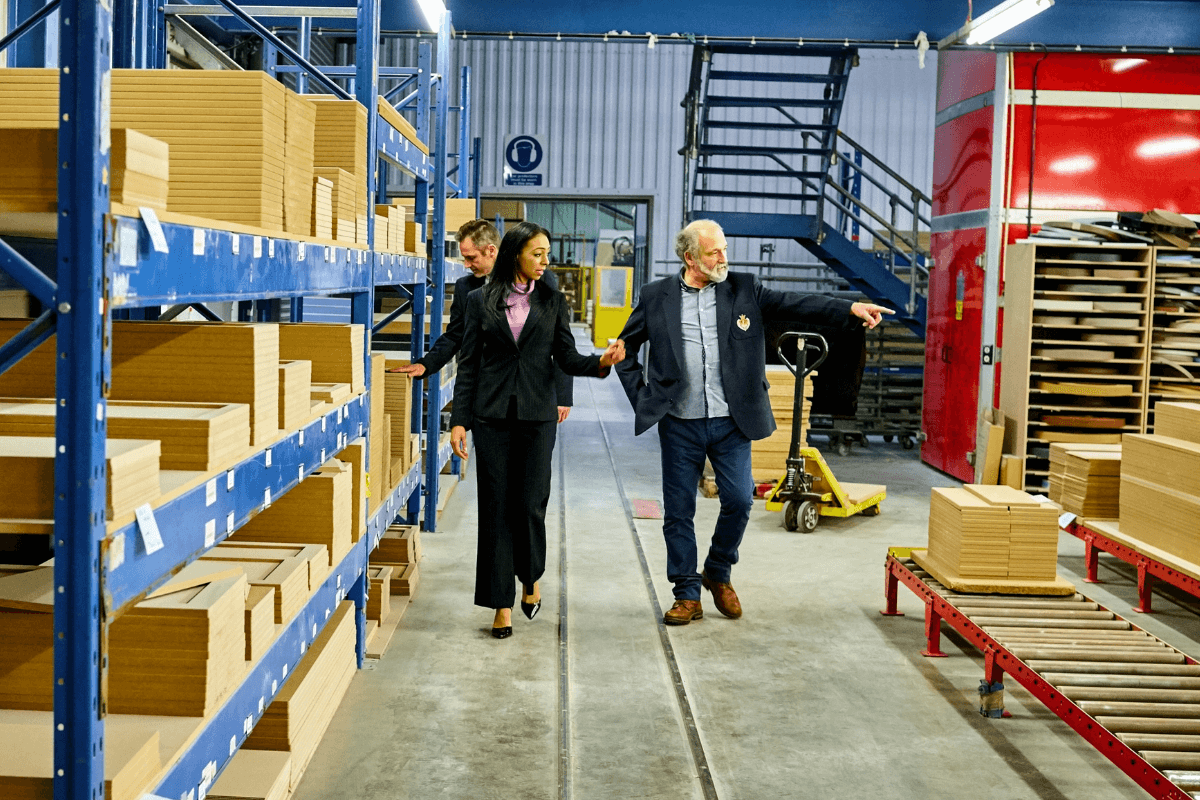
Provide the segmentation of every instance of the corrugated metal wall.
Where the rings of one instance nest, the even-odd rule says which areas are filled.
[[[467,64],[472,70],[472,135],[482,137],[482,191],[485,196],[506,196],[648,198],[652,207],[651,272],[665,272],[673,261],[672,238],[683,217],[683,158],[677,154],[683,143],[683,110],[679,105],[687,90],[692,51],[688,46],[661,43],[651,50],[645,43],[460,39],[454,40],[452,102],[457,102],[459,68]],[[932,52],[920,71],[914,51],[863,51],[851,76],[841,128],[928,194],[931,185],[936,63]],[[507,135],[539,133],[546,147],[548,185],[538,190],[502,186],[503,147]],[[415,65],[417,44],[411,39],[391,39],[383,48],[380,65]],[[796,243],[776,240],[775,261],[812,263],[814,259]],[[731,258],[741,261],[759,261],[759,241],[739,240],[731,243]],[[747,210],[771,211],[774,204],[756,200]],[[872,195],[864,185],[864,200],[872,201]]]

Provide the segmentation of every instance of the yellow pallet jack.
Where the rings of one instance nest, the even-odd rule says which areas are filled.
[[[842,483],[838,481],[820,453],[814,447],[800,447],[800,423],[802,419],[804,379],[824,361],[828,354],[828,344],[820,334],[789,332],[781,336],[776,349],[781,361],[796,377],[791,443],[786,464],[786,472],[766,496],[766,508],[771,511],[784,511],[784,527],[790,531],[800,530],[808,534],[815,530],[821,516],[848,517],[857,514],[872,516],[880,514],[880,505],[886,497],[886,487],[881,485]],[[783,344],[793,338],[797,340],[796,363],[791,363],[783,352]],[[818,354],[812,364],[808,365],[808,351]]]

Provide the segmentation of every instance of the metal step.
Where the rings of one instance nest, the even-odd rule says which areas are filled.
[[[825,156],[826,150],[819,148],[754,146],[744,145],[706,144],[699,146],[697,151],[702,156],[720,155],[731,156],[760,156],[793,155]]]
[[[710,70],[708,76],[710,80],[754,81],[761,82],[828,84],[845,83],[849,76],[834,74],[813,74],[770,72],[748,72],[729,70]]]
[[[824,177],[824,173],[817,171],[810,171],[795,170],[785,171],[781,169],[757,169],[726,167],[698,166],[696,170],[697,174],[777,178],[781,177],[801,179],[819,179]]]
[[[819,131],[830,131],[835,129],[835,125],[820,123],[797,123],[747,122],[732,120],[715,120],[709,119],[705,124],[706,128],[719,129],[758,130],[791,131],[802,131],[806,130]]]
[[[813,193],[785,193],[727,190],[705,189],[694,189],[692,195],[702,197],[727,197],[752,199],[759,198],[798,201],[816,201],[820,196]],[[701,216],[706,212],[700,211]]]
[[[842,105],[842,98],[838,97],[828,99],[816,98],[764,98],[733,96],[717,96],[709,95],[705,101],[706,105],[714,108],[719,107],[753,108],[758,107],[770,108],[781,107],[814,108],[830,108]]]

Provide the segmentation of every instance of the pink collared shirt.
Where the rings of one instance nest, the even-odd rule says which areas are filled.
[[[533,282],[523,283],[513,283],[513,292],[509,295],[506,310],[506,316],[515,342],[519,341],[522,330],[530,312],[530,299],[534,286]]]

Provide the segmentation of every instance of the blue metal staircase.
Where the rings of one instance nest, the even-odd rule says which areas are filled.
[[[897,311],[896,319],[924,338],[927,305],[922,291],[927,280],[928,248],[929,198],[838,130],[850,72],[857,61],[856,48],[820,45],[790,46],[704,43],[694,49],[689,91],[685,101],[685,207],[689,219],[708,218],[720,223],[727,237],[793,238],[827,265],[856,291]],[[890,207],[886,215],[861,205],[863,180],[884,192]],[[856,240],[864,229],[877,243],[872,251],[864,250]],[[897,217],[906,213],[913,223],[901,230]],[[772,209],[759,213],[745,209],[757,206]]]

